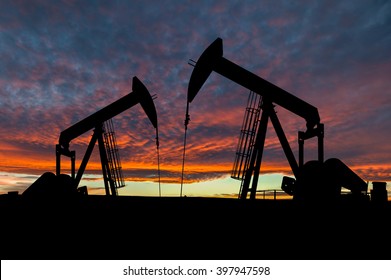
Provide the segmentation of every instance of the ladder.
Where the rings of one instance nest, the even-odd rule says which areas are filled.
[[[114,127],[112,119],[108,119],[110,120],[105,121],[103,127],[104,133],[104,140],[105,148],[107,156],[108,165],[110,172],[111,178],[114,184],[116,192],[118,188],[121,188],[125,186],[122,170],[121,162],[114,130]]]
[[[233,168],[231,174],[231,178],[236,179],[241,181],[241,184],[239,194],[239,198],[242,191],[245,173],[248,168],[250,162],[251,156],[255,142],[256,134],[260,119],[260,114],[262,101],[262,97],[250,90],[244,116],[243,121],[236,152],[236,156],[234,162]]]

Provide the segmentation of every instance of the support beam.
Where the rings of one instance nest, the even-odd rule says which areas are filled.
[[[98,143],[100,155],[102,170],[104,183],[105,187],[106,195],[110,195],[111,191],[111,195],[115,195],[115,189],[113,184],[112,183],[110,171],[108,167],[108,163],[106,151],[104,144],[103,135],[102,131],[101,130],[99,134],[98,132]],[[113,190],[114,187],[114,192]]]
[[[314,133],[313,132],[310,136],[308,133],[301,131],[299,131],[298,134],[299,155],[299,167],[302,167],[304,164],[304,148],[305,140],[309,139],[317,135]]]
[[[283,130],[276,113],[275,112],[273,108],[269,108],[269,115],[274,128],[279,139],[281,145],[289,163],[292,171],[295,177],[297,178],[299,170],[299,168],[294,155],[291,149],[288,141]]]
[[[58,144],[56,146],[56,175],[60,175],[61,171],[61,155],[64,155],[70,158],[71,160],[71,176],[74,180],[75,176],[75,151],[71,151],[64,149]]]
[[[299,154],[299,167],[303,166],[304,164],[304,141],[311,138],[316,137],[318,138],[318,161],[322,163],[324,162],[324,125],[323,123],[319,123],[313,130],[304,132],[299,130],[298,134]]]
[[[242,190],[241,199],[246,199],[248,191],[250,191],[250,199],[255,199],[257,187],[260,171],[266,135],[268,121],[269,117],[278,137],[291,168],[293,173],[297,178],[299,169],[294,155],[291,149],[288,141],[283,131],[282,127],[274,110],[273,104],[269,101],[263,99],[262,110],[262,114],[257,134],[257,136],[252,156],[249,168],[246,173],[245,179]],[[253,175],[251,189],[249,188],[251,177]]]
[[[317,133],[318,141],[318,158],[319,162],[324,162],[324,124],[320,123],[318,126],[318,135]]]
[[[251,190],[250,191],[250,199],[255,199],[256,197],[256,193],[258,182],[263,154],[265,139],[266,139],[266,135],[268,123],[268,111],[267,109],[262,111],[261,119],[259,124],[258,133],[256,141],[254,148],[257,152],[256,153],[256,162],[254,168],[254,172]]]
[[[80,182],[86,168],[88,162],[92,153],[98,137],[97,134],[96,130],[95,129],[91,139],[84,156],[81,164],[77,173],[76,179],[75,181],[75,185],[78,186]]]

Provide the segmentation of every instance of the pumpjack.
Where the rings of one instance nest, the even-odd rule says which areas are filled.
[[[242,179],[242,185],[239,194],[239,199],[247,199],[250,192],[250,199],[256,199],[257,185],[260,171],[268,121],[270,119],[295,178],[284,176],[280,187],[295,200],[304,201],[319,199],[329,200],[340,198],[342,186],[351,191],[352,196],[361,197],[367,194],[368,184],[339,159],[333,158],[324,161],[324,124],[320,122],[320,118],[317,108],[293,95],[285,90],[258,76],[223,57],[223,42],[221,38],[217,38],[214,42],[207,47],[197,61],[191,60],[190,64],[194,67],[188,85],[186,117],[185,126],[189,119],[189,105],[198,93],[209,76],[213,71],[229,79],[246,88],[257,95],[248,97],[250,103],[259,105],[249,109],[256,109],[260,118],[252,112],[248,111],[243,124],[241,142],[239,142],[237,156],[231,178]],[[275,111],[275,106],[280,106],[304,119],[306,123],[306,131],[298,131],[299,158],[297,162]],[[304,163],[304,141],[317,136],[318,148],[318,159]]]
[[[25,191],[22,195],[29,196],[61,193],[61,195],[79,193],[88,194],[86,187],[78,187],[96,143],[98,142],[101,163],[106,195],[117,196],[117,189],[124,186],[118,151],[114,134],[113,125],[111,121],[113,117],[134,106],[140,104],[156,131],[156,145],[159,146],[158,137],[158,128],[157,115],[153,99],[144,84],[135,76],[132,81],[132,92],[71,126],[61,132],[56,149],[56,174],[50,172],[46,172]],[[70,151],[70,141],[93,129],[93,133],[79,168],[76,175],[75,164],[75,151]],[[69,157],[71,161],[71,175],[61,174],[61,155]]]

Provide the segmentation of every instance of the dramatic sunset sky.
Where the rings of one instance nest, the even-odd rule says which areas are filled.
[[[62,130],[131,92],[133,76],[137,76],[157,99],[154,100],[158,116],[160,144],[161,193],[165,196],[178,196],[180,191],[185,114],[188,82],[193,69],[188,63],[189,59],[197,60],[206,47],[219,37],[223,40],[224,57],[271,82],[318,108],[321,119],[325,126],[325,158],[338,157],[366,181],[391,181],[391,1],[385,1],[156,1],[81,1],[73,0],[34,1],[13,0],[0,3],[0,193],[17,190],[21,193],[44,172],[55,172],[55,146]],[[188,127],[183,192],[187,196],[237,195],[241,183],[230,176],[248,94],[248,90],[213,72],[190,106],[190,122]],[[119,195],[159,195],[155,131],[139,104],[113,118],[127,186],[119,190]],[[270,127],[267,134],[259,189],[279,189],[282,175],[292,175],[274,130]],[[276,105],[276,110],[293,151],[297,157],[297,131],[305,129],[305,120]],[[97,146],[81,182],[89,187],[89,193],[104,194]],[[75,150],[78,168],[92,133],[88,132],[70,143],[71,150]],[[315,159],[316,139],[306,142],[306,160]],[[69,172],[70,161],[62,156],[64,173]]]

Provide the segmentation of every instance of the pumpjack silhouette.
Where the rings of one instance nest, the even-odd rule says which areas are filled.
[[[192,72],[188,86],[186,116],[185,126],[187,126],[189,118],[189,105],[198,93],[209,76],[213,71],[250,90],[248,105],[243,123],[234,165],[231,177],[242,181],[239,195],[239,199],[248,199],[248,193],[251,200],[256,198],[258,179],[260,172],[268,122],[270,119],[295,178],[284,176],[281,185],[281,189],[298,201],[324,200],[333,201],[340,198],[342,187],[350,190],[350,196],[359,199],[367,199],[368,184],[339,159],[335,158],[324,160],[324,124],[320,122],[320,118],[317,108],[275,85],[223,57],[223,42],[221,38],[217,38],[214,42],[207,47],[197,61],[191,60],[191,64],[194,68]],[[306,120],[306,131],[298,131],[299,157],[297,162],[275,111],[275,106],[279,106]],[[304,141],[317,136],[318,142],[318,159],[304,162]],[[381,195],[384,199],[384,191]]]
[[[39,197],[56,195],[61,196],[80,194],[89,194],[86,186],[78,187],[91,155],[96,144],[98,142],[101,163],[106,195],[117,196],[117,189],[124,186],[121,164],[112,122],[112,118],[138,104],[140,104],[156,131],[156,143],[158,147],[158,125],[156,109],[152,97],[147,89],[141,81],[135,75],[132,82],[132,92],[96,112],[66,129],[61,132],[58,143],[56,146],[56,173],[46,172],[21,194],[25,197]],[[71,141],[90,130],[94,131],[90,141],[76,175],[75,164],[75,152],[69,149]],[[71,175],[61,173],[61,155],[71,158]]]

